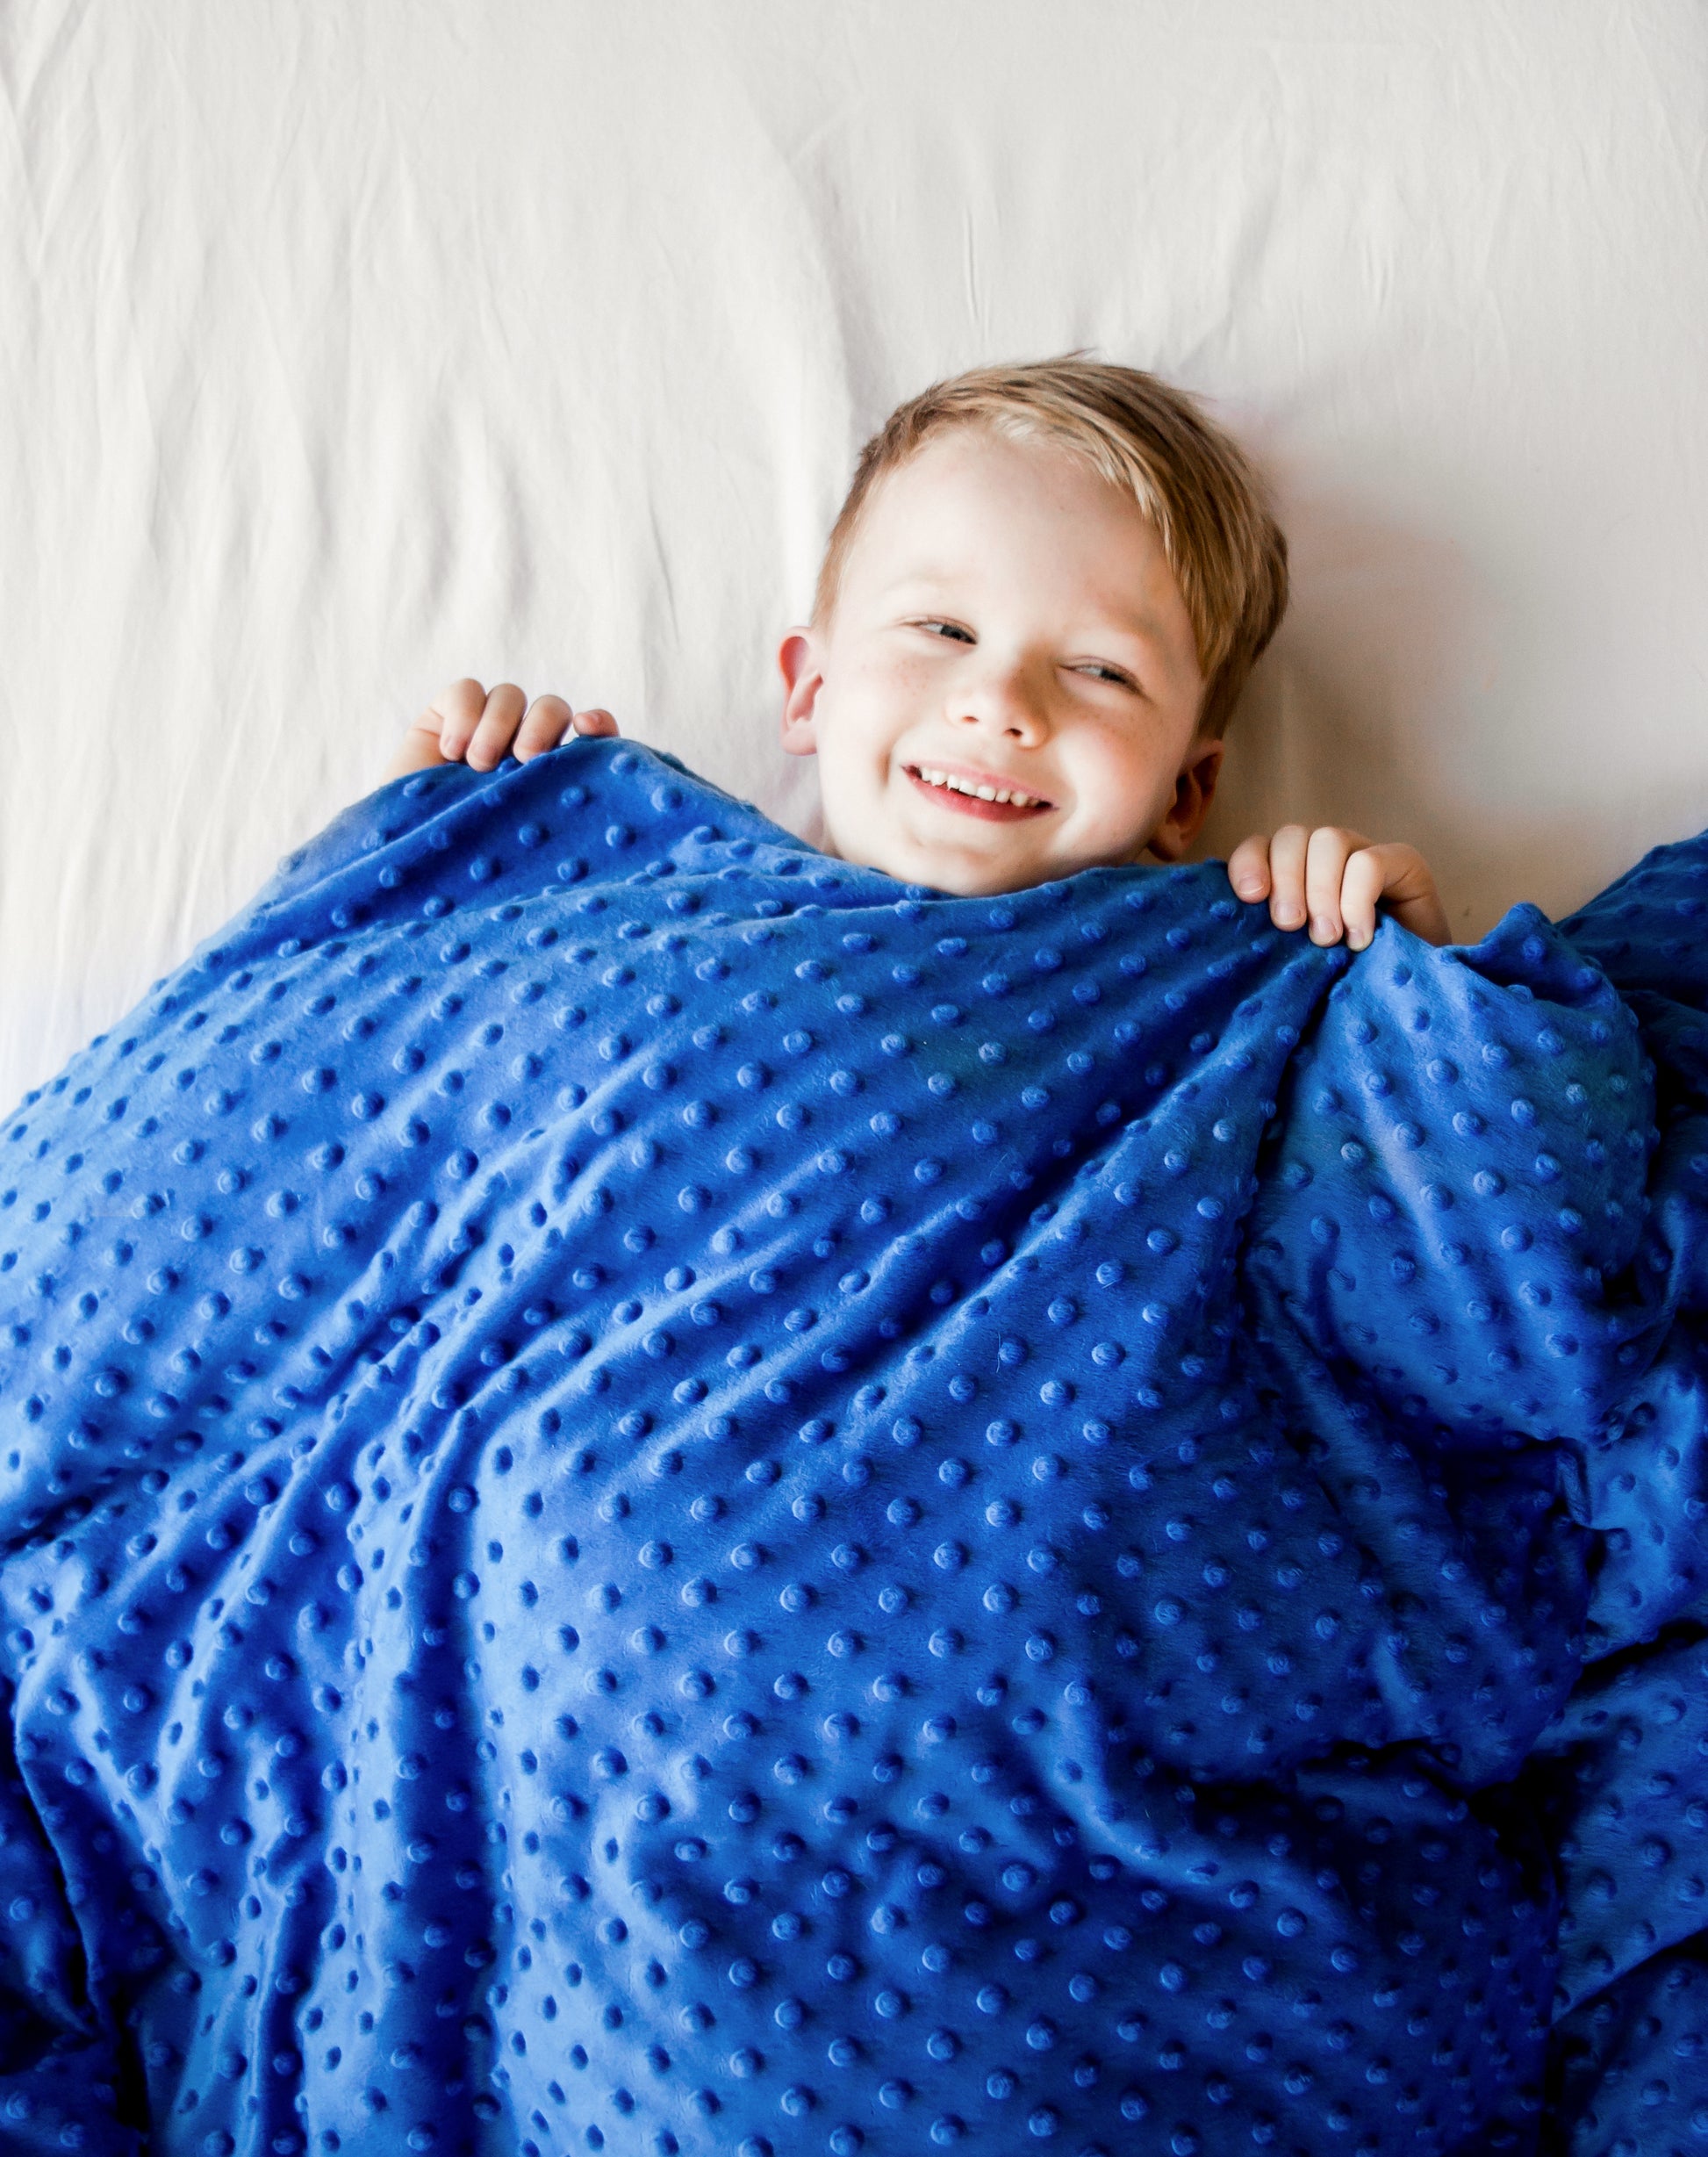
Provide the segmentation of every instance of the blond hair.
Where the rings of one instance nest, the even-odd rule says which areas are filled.
[[[1140,370],[1087,359],[1078,352],[1046,361],[979,368],[936,384],[899,407],[862,449],[850,486],[829,536],[815,588],[813,619],[824,624],[833,614],[859,517],[878,481],[908,460],[929,437],[951,428],[981,424],[1009,437],[1054,441],[1085,458],[1102,478],[1128,494],[1155,528],[1190,618],[1205,694],[1197,729],[1202,737],[1220,737],[1252,665],[1279,626],[1288,598],[1287,547],[1261,478],[1239,448],[1182,392]]]

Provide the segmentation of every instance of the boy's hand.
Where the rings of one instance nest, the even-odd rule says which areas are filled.
[[[522,762],[562,743],[570,734],[611,737],[621,731],[611,712],[597,708],[575,712],[563,699],[548,694],[528,704],[521,689],[511,683],[497,684],[489,694],[477,681],[464,677],[441,692],[407,732],[384,778],[388,779],[445,762],[464,760],[475,770],[492,770],[510,753]]]
[[[1268,838],[1252,834],[1234,849],[1227,866],[1237,895],[1249,902],[1269,897],[1271,918],[1280,929],[1296,929],[1309,921],[1312,943],[1331,945],[1345,937],[1350,950],[1362,950],[1374,938],[1378,904],[1423,940],[1439,946],[1452,941],[1449,925],[1428,866],[1415,848],[1403,844],[1372,844],[1361,835],[1338,827],[1290,824]]]

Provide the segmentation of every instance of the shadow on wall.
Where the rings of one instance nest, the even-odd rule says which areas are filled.
[[[1219,795],[1193,858],[1224,858],[1243,837],[1290,822],[1344,824],[1374,839],[1404,839],[1419,847],[1433,868],[1457,938],[1475,939],[1521,897],[1559,914],[1588,895],[1570,873],[1572,838],[1595,811],[1532,815],[1498,799],[1493,776],[1511,766],[1503,742],[1499,654],[1522,621],[1522,599],[1457,544],[1375,520],[1363,507],[1322,496],[1285,501],[1281,515],[1289,536],[1293,596],[1286,622],[1253,675],[1231,726]]]

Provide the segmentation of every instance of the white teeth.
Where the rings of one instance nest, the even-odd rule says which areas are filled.
[[[1001,790],[982,784],[976,784],[937,769],[920,766],[920,776],[926,783],[996,803],[1026,807],[1037,805],[1037,799],[1020,790]]]

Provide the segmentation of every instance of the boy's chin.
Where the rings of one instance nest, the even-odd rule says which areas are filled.
[[[935,876],[915,875],[908,881],[934,882],[935,888],[961,897],[997,896],[1063,881],[1088,869],[1154,866],[1145,849],[1137,846],[1123,854],[1066,860],[1037,860],[1025,864],[993,865],[980,870],[964,865],[938,864]]]
[[[821,814],[821,828],[812,841],[828,856],[884,874],[902,883],[917,885],[953,896],[970,898],[1003,895],[1061,880],[1090,866],[1134,866],[1147,860],[1144,842],[1136,840],[1123,852],[1084,859],[1051,860],[1029,851],[994,849],[985,858],[970,847],[965,852],[928,843],[915,835],[884,834],[863,844],[858,834],[836,835]]]
[[[1041,862],[972,863],[936,857],[915,866],[889,868],[887,872],[903,881],[922,884],[947,895],[965,898],[992,897],[1021,891],[1052,881],[1067,872]]]
[[[826,832],[820,849],[832,858],[886,875],[896,881],[961,897],[993,895],[1046,880],[1043,875],[1014,872],[1005,877],[993,869],[983,874],[921,850],[881,846],[841,848]]]

